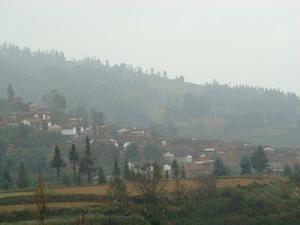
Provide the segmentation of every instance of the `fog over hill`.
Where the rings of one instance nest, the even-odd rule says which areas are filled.
[[[233,86],[220,84],[216,81],[209,84],[198,85],[186,82],[182,76],[175,79],[169,79],[167,72],[145,71],[141,68],[126,64],[110,65],[108,61],[103,61],[96,58],[85,58],[81,60],[67,60],[62,52],[56,51],[39,51],[33,52],[28,48],[21,48],[8,44],[2,44],[0,50],[0,95],[5,99],[7,85],[11,83],[17,94],[27,101],[42,103],[41,97],[52,90],[57,90],[67,98],[68,111],[79,115],[93,107],[103,111],[109,123],[138,126],[149,126],[167,135],[215,139],[215,138],[247,140],[261,142],[268,141],[280,144],[297,141],[300,102],[298,96],[293,93],[286,93],[279,90],[245,86]]]

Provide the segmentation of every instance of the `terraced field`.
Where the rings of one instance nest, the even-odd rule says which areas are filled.
[[[91,211],[104,210],[109,203],[106,196],[110,186],[106,185],[97,185],[74,187],[68,187],[50,188],[46,190],[47,204],[48,211],[53,218],[60,216],[65,213],[73,212],[76,216],[83,212],[87,213]],[[28,220],[29,221],[36,218],[36,211],[34,199],[34,190],[30,191],[6,192],[0,192],[0,224],[7,224],[11,225],[20,223],[19,219],[20,215],[27,215],[20,220],[24,221]],[[273,180],[274,178],[263,177],[251,178],[243,178],[238,177],[234,178],[219,178],[217,181],[217,187],[219,188],[239,186],[246,186],[255,183],[267,183]],[[200,182],[197,180],[184,180],[182,183],[186,190],[192,191]],[[129,196],[137,196],[141,194],[136,189],[134,183],[127,183]],[[168,181],[163,184],[167,193],[175,189],[175,182],[171,181]]]

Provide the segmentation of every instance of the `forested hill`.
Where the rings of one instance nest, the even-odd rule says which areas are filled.
[[[231,87],[227,85],[221,85],[216,82],[204,85],[200,85],[184,82],[184,78],[169,79],[166,72],[160,73],[153,70],[149,72],[143,71],[142,68],[126,64],[112,65],[105,61],[93,58],[87,58],[80,60],[67,60],[62,52],[54,51],[41,51],[33,52],[27,48],[21,49],[13,45],[3,44],[0,48],[0,95],[6,98],[6,89],[10,82],[18,95],[27,101],[42,102],[40,97],[52,90],[57,90],[66,97],[68,110],[76,112],[81,112],[92,107],[102,110],[109,122],[120,123],[141,126],[151,126],[167,134],[195,137],[215,138],[226,137],[239,137],[235,135],[253,131],[259,129],[271,129],[276,132],[281,129],[296,128],[299,120],[299,98],[294,94],[272,89],[257,88],[246,86]]]

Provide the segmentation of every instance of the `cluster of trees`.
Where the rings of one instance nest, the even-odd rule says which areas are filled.
[[[64,112],[65,108],[66,108],[67,104],[66,98],[62,95],[60,94],[58,90],[51,90],[50,92],[45,95],[42,96],[43,105],[49,109],[53,112]]]
[[[251,156],[250,158],[245,156],[246,157],[243,157],[240,163],[241,171],[241,175],[251,175],[253,172],[260,173],[264,172],[267,168],[268,164],[268,160],[265,152],[262,146],[259,146],[254,152]]]
[[[140,68],[125,64],[111,65],[106,61],[94,58],[87,58],[80,60],[66,60],[63,53],[55,51],[41,52],[43,51],[32,52],[28,49],[23,49],[6,43],[0,46],[0,95],[5,95],[1,91],[5,90],[10,82],[16,86],[21,96],[32,101],[38,101],[40,96],[55,89],[59,90],[67,100],[69,109],[80,107],[103,109],[108,121],[112,121],[116,123],[129,123],[136,126],[156,125],[167,134],[174,135],[176,129],[168,129],[179,121],[187,122],[195,118],[209,118],[214,117],[223,118],[225,122],[225,130],[220,130],[226,133],[242,129],[248,129],[260,127],[273,127],[277,128],[287,124],[293,124],[300,118],[297,109],[299,105],[299,99],[295,94],[282,92],[275,89],[268,89],[246,86],[239,86],[221,85],[216,82],[210,84],[198,85],[182,82],[183,79],[172,80],[167,78],[167,73],[155,72],[153,68],[150,72],[144,71]],[[188,135],[204,132],[200,127],[190,130],[197,124],[192,124],[186,128],[181,128],[180,133]],[[65,99],[55,95],[54,101],[47,101],[49,106],[58,105],[60,109],[65,107]],[[95,115],[97,121],[102,121],[101,115]],[[212,132],[210,138],[217,133]],[[85,95],[81,94],[84,89]],[[82,103],[87,104],[82,107]]]
[[[7,89],[6,88],[7,94],[6,92],[7,97],[6,99],[2,98],[0,98],[0,115],[5,113],[12,112],[24,111],[28,110],[29,106],[29,104],[28,103],[24,103],[21,97],[16,96],[15,92],[11,84],[9,82]]]
[[[205,85],[205,92],[201,95],[197,95],[189,93],[184,96],[183,106],[181,111],[181,117],[192,118],[217,116],[225,119],[226,125],[226,131],[234,131],[242,129],[246,129],[256,127],[264,127],[277,126],[281,124],[288,124],[297,121],[298,116],[297,109],[299,105],[299,97],[292,93],[285,93],[279,90],[275,89],[256,88],[247,86],[231,87],[227,85],[221,85],[216,82]],[[284,108],[280,107],[284,104]]]
[[[5,189],[9,189],[15,186],[16,186],[19,188],[25,188],[29,187],[29,183],[27,171],[25,166],[24,163],[20,163],[18,170],[18,174],[15,180],[11,175],[9,170],[7,169],[4,170],[2,176],[2,186],[1,188]]]
[[[79,154],[74,143],[72,146],[69,152],[69,161],[71,164],[73,172],[73,183],[76,184],[80,184],[81,182],[81,175],[84,175],[83,174],[87,176],[87,181],[88,183],[92,183],[93,179],[93,174],[98,170],[95,166],[95,159],[92,154],[91,148],[91,144],[88,135],[85,140],[85,150],[83,156],[79,159]],[[59,182],[61,177],[61,169],[65,167],[66,166],[66,162],[64,160],[61,155],[60,149],[58,145],[55,146],[55,147],[53,159],[51,161],[51,166],[56,170],[57,182]],[[103,168],[99,168],[99,174],[103,173],[104,174]]]
[[[286,165],[283,172],[283,175],[298,184],[300,183],[300,166],[299,164],[295,164],[293,168],[289,167],[291,166]]]

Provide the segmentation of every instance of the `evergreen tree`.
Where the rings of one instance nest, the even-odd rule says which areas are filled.
[[[8,189],[12,187],[13,183],[12,184],[12,179],[10,173],[8,169],[5,169],[3,173],[3,189]]]
[[[92,181],[92,173],[96,170],[94,166],[95,161],[94,160],[92,156],[91,150],[90,141],[89,137],[86,137],[86,148],[84,156],[81,160],[80,165],[80,171],[83,173],[87,174],[87,179],[90,184]]]
[[[75,144],[72,144],[71,150],[69,152],[69,160],[72,164],[73,170],[73,183],[75,184],[77,179],[76,172],[76,167],[78,164],[79,160],[79,156],[77,151],[76,148]]]
[[[290,177],[292,176],[292,170],[290,166],[287,165],[284,167],[283,176]]]
[[[179,177],[180,171],[179,166],[176,159],[174,159],[171,165],[172,174],[173,178],[177,179]]]
[[[139,146],[135,143],[131,143],[127,146],[126,150],[127,156],[127,158],[130,160],[136,161],[139,160]]]
[[[251,173],[251,160],[247,157],[243,157],[240,163],[241,173],[241,175],[250,175]]]
[[[124,165],[124,177],[126,180],[130,180],[130,172],[129,165],[127,160],[125,160]]]
[[[82,183],[81,178],[82,174],[80,170],[79,170],[77,174],[77,185],[81,185]]]
[[[106,183],[106,179],[104,171],[104,169],[100,166],[98,170],[98,184],[101,184]]]
[[[253,168],[258,172],[263,172],[267,167],[268,160],[267,159],[266,154],[262,146],[259,146],[254,152],[252,156],[251,157],[251,163]]]
[[[161,180],[162,176],[162,170],[161,166],[157,163],[153,163],[153,176],[154,180]]]
[[[165,178],[168,179],[169,179],[169,170],[166,170],[165,173]]]
[[[120,176],[120,169],[118,164],[118,160],[115,156],[114,162],[113,175],[113,176],[117,177],[115,176]]]
[[[13,89],[11,84],[10,83],[7,89],[8,99],[10,100],[14,98],[15,97],[15,93]]]
[[[214,176],[222,176],[226,175],[226,169],[222,160],[220,157],[217,157],[214,162],[214,168],[213,172]]]
[[[300,166],[299,164],[295,164],[294,167],[294,171],[291,178],[292,178],[293,181],[297,183],[300,183]]]
[[[186,178],[186,172],[184,167],[182,164],[181,171],[181,178],[184,179]]]
[[[0,139],[0,171],[2,171],[4,167],[5,157],[5,147],[4,140]]]
[[[18,177],[17,184],[18,188],[27,188],[28,186],[28,177],[26,169],[23,163],[21,163],[19,167],[18,173]]]
[[[60,177],[61,168],[65,166],[66,165],[61,156],[60,150],[58,145],[55,146],[54,156],[51,162],[51,166],[56,169],[57,181],[59,181]]]

